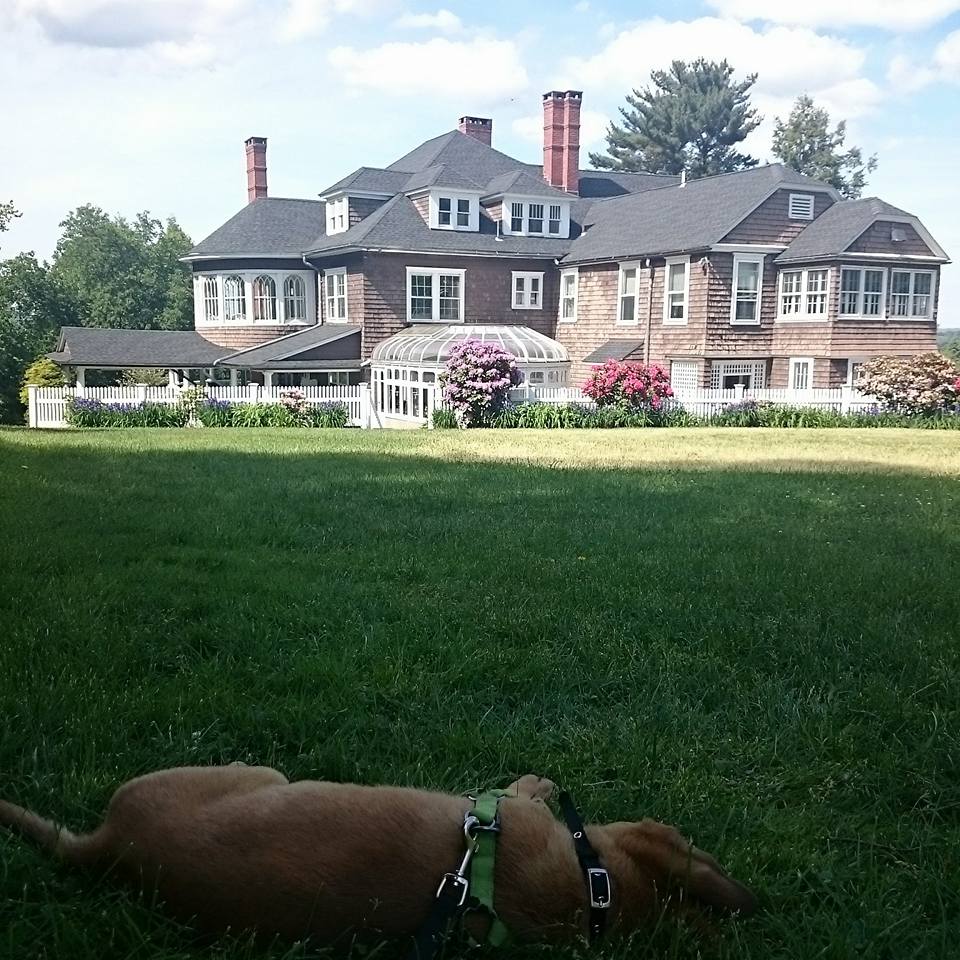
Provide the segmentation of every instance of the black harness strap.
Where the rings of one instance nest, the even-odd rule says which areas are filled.
[[[417,933],[414,944],[408,955],[406,960],[432,960],[439,952],[449,931],[452,921],[459,919],[469,906],[467,899],[468,884],[464,879],[453,874],[446,874],[441,883],[429,915]]]
[[[602,936],[606,926],[607,912],[611,905],[611,885],[609,876],[594,848],[587,837],[585,827],[569,793],[565,791],[559,795],[559,803],[564,819],[573,839],[578,860],[584,875],[590,906],[588,921],[589,939],[591,944]]]

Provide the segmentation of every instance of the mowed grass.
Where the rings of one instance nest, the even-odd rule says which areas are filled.
[[[722,923],[716,936],[698,944],[689,929],[665,928],[606,955],[693,958],[956,958],[960,916],[960,435],[914,431],[335,432],[227,431],[32,432],[0,431],[0,793],[79,829],[95,826],[114,787],[134,775],[169,765],[243,761],[276,765],[290,776],[408,784],[459,792],[535,770],[570,788],[590,819],[656,818],[675,823],[759,893],[766,911],[752,920]],[[315,949],[237,941],[202,943],[131,893],[59,868],[18,840],[0,835],[0,956],[85,959],[313,957]],[[557,952],[525,950],[502,955],[557,957]]]

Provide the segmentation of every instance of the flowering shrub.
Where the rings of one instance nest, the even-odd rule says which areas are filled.
[[[181,427],[187,424],[188,413],[179,406],[144,402],[135,404],[113,403],[104,403],[99,400],[73,397],[68,400],[66,405],[65,418],[68,424],[79,427]]]
[[[445,369],[439,377],[443,398],[453,409],[460,424],[467,427],[481,425],[501,409],[506,401],[510,388],[520,383],[520,373],[513,355],[496,343],[470,338],[453,347]]]
[[[285,409],[296,424],[305,426],[310,424],[310,412],[306,397],[302,390],[296,389],[289,389],[281,392],[280,397],[280,403]]]
[[[877,397],[887,408],[910,414],[929,414],[948,409],[960,403],[960,372],[953,361],[939,353],[926,353],[907,358],[889,357],[877,357],[864,363],[858,388],[864,393]]]
[[[664,400],[673,396],[667,371],[658,365],[647,366],[641,363],[609,360],[603,364],[595,366],[581,390],[600,407],[617,405],[638,409],[659,410],[663,405]]]

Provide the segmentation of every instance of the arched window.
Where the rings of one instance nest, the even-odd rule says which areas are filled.
[[[306,321],[306,287],[302,278],[295,275],[288,275],[284,282],[284,314],[287,321]]]
[[[259,276],[253,282],[253,316],[255,322],[275,322],[277,318],[276,286],[272,276]]]
[[[224,320],[228,323],[238,321],[244,321],[246,316],[246,300],[244,280],[238,276],[227,276],[223,278],[224,298]]]
[[[217,276],[207,276],[203,278],[202,286],[204,318],[206,322],[218,322],[220,318],[218,280]]]

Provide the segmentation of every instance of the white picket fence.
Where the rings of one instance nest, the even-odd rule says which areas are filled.
[[[210,398],[237,403],[278,402],[293,389],[299,391],[308,403],[343,403],[348,407],[350,425],[366,428],[390,425],[391,420],[429,423],[429,414],[439,403],[438,387],[423,383],[418,388],[428,394],[422,405],[417,407],[417,415],[375,410],[369,385],[365,383],[351,386],[265,387],[257,385],[208,387],[205,391]],[[670,405],[708,419],[712,418],[728,407],[748,400],[800,407],[810,407],[842,413],[854,412],[872,407],[878,402],[849,387],[802,390],[776,389],[748,390],[739,387],[729,390],[695,390],[678,392]],[[29,391],[29,423],[31,427],[66,427],[65,412],[68,399],[77,396],[114,404],[176,403],[182,392],[181,388],[136,386],[114,387],[31,387]],[[523,385],[510,391],[511,402],[575,403],[593,407],[593,401],[576,388]]]
[[[138,386],[106,387],[29,387],[28,422],[31,427],[48,428],[61,428],[66,426],[66,405],[69,398],[80,397],[111,404],[176,403],[183,392],[182,388]],[[284,395],[296,390],[309,404],[342,403],[347,407],[351,426],[370,426],[371,416],[369,387],[365,384],[348,386],[264,387],[257,384],[245,386],[215,386],[206,388],[205,392],[212,399],[237,403],[279,402]]]

